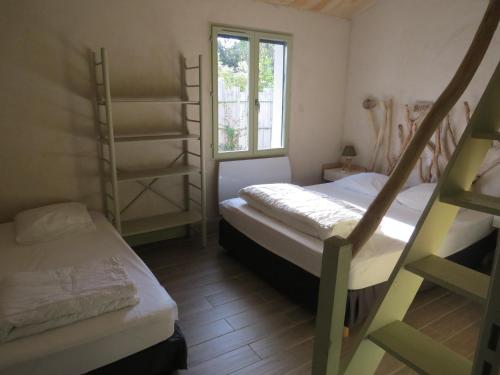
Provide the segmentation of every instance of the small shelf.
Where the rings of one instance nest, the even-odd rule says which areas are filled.
[[[111,100],[112,102],[121,103],[119,102],[126,103],[124,102],[139,103],[143,102],[160,103],[167,103],[190,104],[199,104],[199,101],[191,100],[187,100],[182,98],[174,97],[112,97]]]
[[[190,166],[186,166],[176,166],[168,168],[162,168],[146,170],[126,171],[119,171],[117,175],[117,181],[134,181],[152,178],[157,178],[169,176],[184,175],[196,174],[200,173],[200,169],[198,167]]]
[[[185,211],[181,212],[171,213],[161,215],[125,221],[122,222],[122,235],[127,236],[136,235],[160,230],[167,229],[200,222],[202,218],[199,212],[193,211]]]
[[[191,140],[199,140],[201,136],[194,134],[187,134],[183,133],[179,134],[171,133],[145,133],[141,134],[115,134],[114,139],[115,142],[129,142],[152,141],[168,141]]]

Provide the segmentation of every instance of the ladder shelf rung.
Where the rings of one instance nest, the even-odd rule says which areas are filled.
[[[490,281],[489,276],[451,261],[439,257],[434,255],[430,255],[415,262],[406,265],[406,269],[411,272],[422,277],[427,280],[453,292],[464,296],[482,304],[486,300]]]
[[[127,142],[150,141],[158,141],[162,140],[166,141],[187,140],[199,140],[200,136],[195,134],[179,133],[150,133],[152,134],[145,133],[140,134],[115,134],[114,138],[115,142]]]
[[[495,140],[500,141],[500,132],[496,131],[476,131],[472,133],[472,137],[478,139],[491,140]]]
[[[440,197],[440,201],[457,206],[482,212],[488,213],[494,215],[500,215],[500,198],[478,193],[473,192],[469,191],[460,191],[455,193],[449,194],[445,194]]]
[[[110,101],[117,103],[141,103],[145,102],[156,103],[161,103],[194,104],[199,104],[199,101],[185,99],[173,97],[112,97]]]
[[[180,212],[171,213],[124,221],[122,223],[122,232],[124,236],[135,235],[160,230],[177,227],[190,224],[193,224],[201,221],[201,216],[199,212],[195,211],[184,211]]]
[[[419,373],[426,374],[439,374],[470,375],[472,366],[470,361],[415,329],[400,321],[395,321],[371,333],[368,338],[387,352]]]
[[[201,170],[197,167],[187,165],[182,165],[180,166],[176,166],[164,168],[160,168],[148,170],[121,171],[119,171],[117,177],[118,181],[132,181],[171,176],[182,175],[199,174]]]

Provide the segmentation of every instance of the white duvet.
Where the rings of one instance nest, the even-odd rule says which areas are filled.
[[[117,257],[111,257],[99,261],[82,264],[77,266],[63,267],[51,270],[14,273],[0,280],[0,342],[9,341],[38,333],[129,306],[133,306],[139,302],[135,285],[129,278],[123,266]]]
[[[296,185],[278,183],[274,184],[252,185],[240,190],[239,195],[252,207],[302,232],[324,240],[330,237],[337,235],[345,238],[349,235],[365,212],[343,200],[333,198],[325,194],[305,189]]]

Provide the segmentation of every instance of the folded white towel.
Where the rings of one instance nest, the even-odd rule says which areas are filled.
[[[135,285],[129,278],[123,266],[116,256],[98,261],[70,267],[66,267],[50,270],[27,272],[20,272],[6,277],[0,281],[0,342],[6,341],[40,332],[129,306],[134,305],[138,303],[137,291]]]
[[[277,183],[273,184],[254,185],[246,187],[240,190],[239,194],[248,204],[269,216],[281,221],[297,230],[324,240],[335,235],[346,237],[354,228],[363,215],[363,210],[352,205],[347,202],[313,191],[305,189],[297,185]]]

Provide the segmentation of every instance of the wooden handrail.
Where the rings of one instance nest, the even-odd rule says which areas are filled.
[[[463,60],[451,81],[435,103],[417,131],[412,141],[408,146],[402,157],[385,185],[368,209],[363,217],[348,238],[352,245],[353,256],[355,256],[376,230],[399,191],[403,188],[406,181],[417,162],[426,145],[446,115],[456,103],[470,83],[488,48],[499,23],[500,15],[500,0],[490,0],[488,7],[471,44]]]

